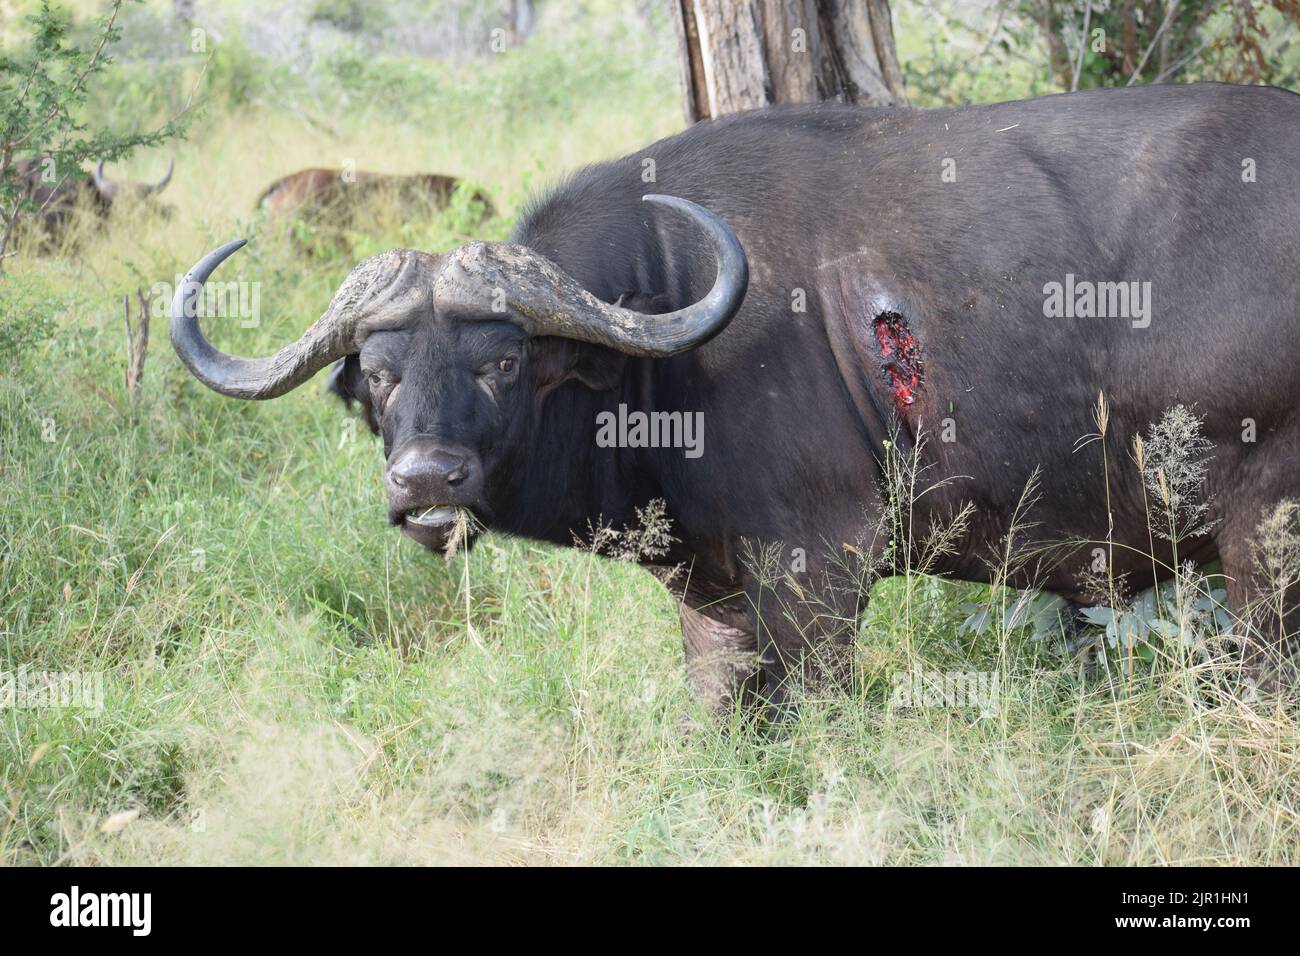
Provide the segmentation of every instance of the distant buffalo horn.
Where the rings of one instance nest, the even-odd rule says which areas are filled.
[[[93,175],[94,184],[98,192],[106,198],[110,198],[117,190],[118,184],[108,178],[105,174],[104,170],[105,164],[105,160],[100,160],[97,165]]]
[[[175,165],[174,159],[169,161],[169,166],[165,175],[158,182],[146,186],[148,193],[157,193],[162,191],[169,183],[172,177]]]
[[[358,350],[358,334],[411,325],[420,313],[432,310],[432,284],[439,260],[416,250],[396,249],[371,257],[355,267],[340,286],[326,311],[298,340],[266,358],[247,358],[227,354],[215,348],[202,333],[198,321],[198,302],[206,280],[223,261],[246,244],[242,238],[229,243],[201,259],[184,278],[173,299],[170,317],[170,340],[183,363],[203,384],[228,397],[255,400],[275,398],[288,392],[334,361]]]
[[[105,161],[101,159],[97,164],[93,176],[94,184],[98,192],[106,199],[111,199],[117,194],[123,184],[108,177],[105,172]],[[160,192],[168,185],[173,175],[175,163],[174,159],[169,161],[168,170],[162,179],[155,183],[131,183],[127,184],[147,195]]]
[[[718,216],[697,204],[677,197],[652,194],[641,197],[646,201],[677,209],[701,228],[708,239],[717,263],[716,279],[710,291],[700,300],[672,313],[649,315],[600,301],[548,259],[525,247],[512,244],[473,242],[449,254],[435,285],[435,301],[439,312],[481,317],[495,310],[532,335],[562,337],[608,346],[631,356],[666,357],[696,347],[720,332],[738,312],[746,292],[749,274],[746,256],[734,233]]]

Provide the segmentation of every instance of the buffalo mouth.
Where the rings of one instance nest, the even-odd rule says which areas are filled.
[[[436,505],[420,508],[411,509],[403,514],[403,522],[422,527],[438,528],[455,523],[460,510],[457,506],[445,505]]]
[[[409,509],[391,516],[392,523],[400,526],[402,533],[430,551],[446,552],[459,538],[459,544],[471,544],[475,536],[476,519],[471,511],[463,506],[451,505],[429,505]]]

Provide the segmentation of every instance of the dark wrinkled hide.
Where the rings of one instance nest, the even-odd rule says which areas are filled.
[[[905,111],[829,106],[772,109],[700,125],[624,159],[584,169],[525,212],[513,240],[544,253],[600,298],[658,311],[682,307],[707,291],[715,271],[690,225],[639,201],[647,190],[685,197],[717,213],[734,229],[748,254],[752,278],[743,308],[723,334],[694,351],[663,360],[631,359],[602,347],[525,336],[507,322],[456,322],[435,315],[412,330],[374,334],[334,379],[361,402],[391,456],[413,447],[448,449],[477,464],[474,481],[444,491],[496,529],[568,545],[591,521],[634,524],[636,507],[664,498],[679,542],[662,563],[682,563],[688,652],[704,660],[712,641],[725,665],[694,682],[703,688],[742,683],[736,652],[760,649],[766,693],[780,700],[789,668],[812,646],[823,650],[850,642],[863,596],[820,587],[827,554],[855,541],[880,513],[883,446],[900,417],[904,441],[952,416],[959,440],[927,444],[925,483],[955,479],[916,503],[913,537],[969,499],[979,508],[969,536],[938,570],[979,581],[1035,466],[1043,468],[1035,538],[1105,540],[1107,498],[1099,443],[1074,448],[1090,432],[1099,391],[1112,408],[1108,441],[1116,568],[1137,589],[1152,578],[1142,488],[1130,459],[1133,438],[1176,402],[1194,406],[1216,448],[1205,490],[1214,497],[1212,536],[1183,545],[1181,557],[1221,558],[1239,608],[1253,593],[1249,544],[1266,509],[1297,490],[1300,386],[1300,96],[1275,89],[1203,85],[1111,90],[960,109]],[[596,448],[596,413],[618,407],[705,413],[704,455],[688,460],[679,449]],[[1095,281],[1151,281],[1151,327],[1137,330],[1124,318],[1046,319],[1043,287],[1069,274]],[[761,595],[742,541],[782,544],[781,574],[790,572],[791,548],[805,549],[808,569]],[[1095,598],[1078,584],[1087,552],[1074,554],[1037,581],[1080,601]],[[1242,159],[1257,163],[1258,183],[1242,183]],[[1245,418],[1257,422],[1259,442],[1242,444]],[[956,159],[957,182],[943,182],[944,159]],[[652,187],[641,180],[646,158],[656,160]],[[806,292],[806,312],[791,309],[796,290]]]

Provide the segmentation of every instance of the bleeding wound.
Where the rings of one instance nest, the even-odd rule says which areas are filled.
[[[896,405],[900,413],[915,401],[917,392],[923,380],[924,365],[920,357],[920,343],[907,326],[902,315],[895,312],[883,312],[876,316],[873,324],[880,351],[882,372],[893,394]]]

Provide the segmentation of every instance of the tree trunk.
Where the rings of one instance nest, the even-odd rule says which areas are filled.
[[[534,20],[533,0],[509,0],[506,11],[508,44],[512,46],[517,46],[523,43],[532,32]]]
[[[678,34],[685,114],[690,122],[777,103],[808,103],[826,100],[873,105],[907,105],[902,74],[895,48],[888,0],[674,0],[674,19]]]

